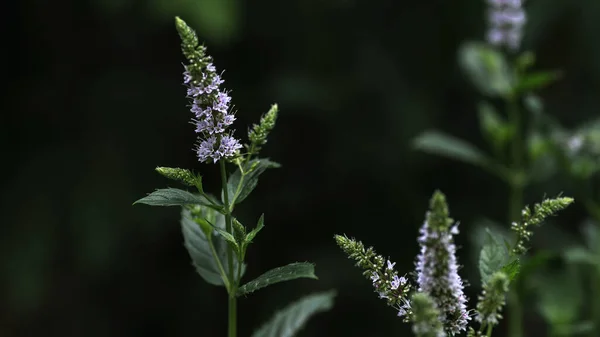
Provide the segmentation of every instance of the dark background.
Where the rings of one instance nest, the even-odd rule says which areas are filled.
[[[452,216],[461,221],[460,258],[465,267],[460,273],[472,282],[468,292],[473,304],[479,287],[470,237],[481,215],[506,223],[507,191],[501,182],[474,167],[414,151],[409,141],[424,129],[437,128],[482,146],[475,108],[479,97],[457,66],[457,50],[462,42],[482,39],[485,33],[484,0],[441,1],[275,0],[110,0],[49,2],[22,0],[4,13],[2,122],[0,128],[2,198],[0,204],[0,336],[224,336],[226,329],[226,295],[224,289],[207,285],[196,275],[182,242],[178,209],[131,204],[156,188],[176,185],[153,172],[156,166],[195,168],[203,173],[208,190],[219,188],[217,166],[198,164],[192,149],[195,139],[182,82],[182,58],[173,18],[178,15],[196,29],[225,78],[236,108],[238,137],[274,103],[280,104],[280,118],[262,154],[284,165],[263,175],[258,188],[238,210],[239,218],[252,225],[263,211],[267,224],[249,251],[246,281],[273,267],[296,261],[314,261],[320,281],[302,280],[278,284],[240,300],[240,336],[248,336],[277,309],[308,292],[337,288],[335,310],[313,317],[301,336],[397,336],[410,330],[376,295],[358,270],[333,243],[334,233],[353,235],[397,262],[400,271],[410,271],[418,251],[416,236],[432,192],[438,188],[448,195]],[[537,52],[539,68],[564,69],[564,79],[540,92],[549,113],[568,126],[583,123],[600,111],[600,2],[593,0],[528,0],[529,21],[523,47]],[[563,191],[568,196],[571,188],[558,180],[551,180],[527,190],[526,203]],[[561,216],[556,227],[575,233],[584,213],[577,205]],[[527,317],[527,327],[543,336],[543,321],[533,313]]]

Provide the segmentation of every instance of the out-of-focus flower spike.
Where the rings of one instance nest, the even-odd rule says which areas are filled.
[[[426,216],[426,220],[420,230],[420,235],[418,239],[421,249],[416,262],[417,281],[419,286],[418,291],[428,294],[435,303],[440,312],[440,320],[449,334],[454,335],[466,330],[467,324],[470,318],[466,307],[467,299],[463,291],[463,282],[458,273],[459,268],[456,257],[456,246],[453,239],[453,234],[458,233],[458,225],[451,226],[453,221],[449,216],[449,212],[445,197],[439,190],[433,194],[430,204],[430,208]]]

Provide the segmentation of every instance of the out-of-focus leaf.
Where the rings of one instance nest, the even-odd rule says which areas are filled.
[[[501,237],[488,229],[487,238],[480,252],[479,268],[482,284],[485,284],[492,275],[496,272],[503,269],[503,267],[509,263],[509,253],[503,242]],[[509,267],[509,272],[513,272],[512,267]]]
[[[459,63],[476,88],[483,94],[493,97],[506,97],[512,93],[514,83],[514,79],[511,73],[510,68],[503,54],[497,50],[483,43],[473,42],[468,42],[461,46],[459,50]]]
[[[414,148],[421,151],[436,154],[475,165],[487,167],[489,165],[490,161],[487,156],[474,146],[458,138],[436,131],[426,131],[415,138],[412,143]]]
[[[538,307],[539,311],[548,323],[552,326],[564,326],[574,324],[579,316],[579,312],[583,299],[583,288],[581,283],[580,276],[576,268],[566,268],[566,270],[561,270],[545,271],[536,276],[535,287],[538,297]]]
[[[561,76],[561,71],[543,71],[541,72],[537,72],[521,75],[515,89],[516,92],[522,93],[543,88],[544,87],[559,79]]]

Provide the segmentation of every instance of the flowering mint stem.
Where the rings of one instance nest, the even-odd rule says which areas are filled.
[[[233,251],[232,247],[228,245],[227,249],[228,269],[228,278],[232,284],[229,288],[228,321],[228,337],[236,337],[237,333],[237,301],[236,294],[238,283],[234,276],[233,255]],[[231,209],[229,203],[229,199],[227,187],[227,174],[225,166],[225,160],[219,162],[220,166],[224,204],[226,215],[225,213],[226,230],[228,233],[232,233],[232,226]],[[241,265],[244,261],[237,261]]]
[[[519,221],[521,210],[523,206],[523,190],[524,184],[522,175],[522,171],[521,124],[521,119],[519,114],[518,103],[514,94],[507,98],[508,112],[508,116],[510,123],[513,127],[514,133],[512,141],[512,176],[509,182],[510,186],[509,209],[509,223],[515,221]],[[508,308],[509,315],[509,335],[512,337],[522,337],[522,314],[521,305],[518,292],[516,285],[509,290]]]

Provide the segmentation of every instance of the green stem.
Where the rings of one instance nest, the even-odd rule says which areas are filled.
[[[521,132],[521,118],[517,101],[515,96],[512,96],[507,99],[508,109],[508,116],[510,124],[513,126],[513,138],[511,144],[511,153],[512,163],[511,161],[512,176],[509,182],[510,191],[508,216],[509,224],[515,221],[519,221],[521,217],[520,215],[523,204],[524,185],[523,168],[523,158]],[[509,324],[509,336],[514,337],[523,337],[523,332],[522,307],[517,288],[517,284],[510,289],[508,296]]]
[[[591,292],[590,297],[591,301],[590,316],[591,320],[594,324],[595,328],[594,331],[590,332],[590,337],[594,336],[600,328],[600,266],[596,266],[596,268],[593,268],[589,276],[590,278],[590,282]],[[587,211],[592,217],[594,219],[595,225],[600,226],[600,209],[590,196],[584,199],[584,205]]]
[[[235,337],[237,334],[237,298],[234,293],[231,297],[231,294],[229,298],[228,309],[228,319],[229,323],[228,330],[228,337]]]
[[[493,325],[489,324],[487,330],[486,337],[491,337],[492,335]]]
[[[231,283],[229,290],[228,319],[228,337],[236,337],[237,333],[237,311],[236,294],[238,285],[234,276],[233,255],[233,251],[232,247],[228,245],[227,249],[228,271],[229,279]],[[225,215],[226,229],[227,233],[233,234],[232,227],[232,222],[231,209],[229,203],[229,199],[227,187],[227,174],[224,160],[220,160],[220,166],[223,194],[223,200],[226,213]]]

